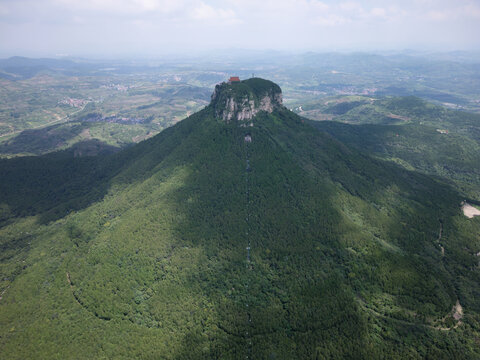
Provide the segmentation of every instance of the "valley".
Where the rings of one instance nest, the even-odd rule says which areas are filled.
[[[208,104],[209,91],[180,82],[168,83],[168,79],[157,79],[139,75],[133,81],[131,75],[123,76],[61,76],[57,74],[46,74],[23,80],[13,81],[0,79],[1,88],[0,117],[3,127],[0,127],[0,153],[5,157],[24,155],[38,155],[53,151],[64,150],[85,140],[81,135],[82,131],[89,130],[92,138],[104,144],[119,149],[138,142],[161,131]]]
[[[0,60],[0,156],[7,157],[43,154],[70,148],[75,145],[82,147],[85,140],[80,134],[88,128],[92,139],[112,150],[124,148],[154,135],[208,105],[212,88],[232,74],[238,74],[243,80],[257,74],[275,81],[283,88],[285,106],[310,119],[332,120],[336,113],[344,111],[341,107],[354,101],[367,102],[391,96],[396,97],[415,96],[448,108],[479,113],[480,94],[474,80],[477,72],[476,58],[453,57],[448,61],[437,55],[416,54],[312,53],[296,56],[289,54],[252,54],[248,52],[239,56],[226,54],[200,58],[164,59],[154,61],[97,61],[81,59],[31,59],[18,57]],[[370,120],[393,124],[405,121],[395,113],[375,113],[379,108],[365,103],[360,117],[368,116]],[[329,101],[337,102],[330,111],[322,104]],[[447,73],[443,71],[446,66],[451,70]]]

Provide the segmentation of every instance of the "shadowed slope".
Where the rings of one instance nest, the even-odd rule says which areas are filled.
[[[303,123],[303,119],[284,109],[257,115],[254,127],[242,128],[216,119],[210,106],[146,142],[109,157],[97,159],[102,173],[86,188],[82,203],[69,216],[60,215],[38,225],[33,217],[13,218],[0,231],[9,257],[2,260],[3,292],[0,308],[2,356],[19,359],[34,355],[46,358],[228,358],[377,358],[474,357],[477,314],[463,320],[469,325],[450,332],[438,331],[458,298],[472,314],[476,314],[478,301],[464,290],[468,284],[472,293],[478,292],[477,272],[467,272],[460,257],[442,257],[437,243],[440,218],[444,226],[442,241],[447,249],[468,238],[460,229],[466,224],[455,204],[460,198],[446,186],[431,179],[361,155],[328,136]],[[31,214],[40,215],[57,207],[54,201],[32,207]],[[65,188],[81,182],[73,177],[65,182]],[[59,200],[70,202],[70,196],[59,191]],[[470,223],[469,231],[479,233],[478,224]],[[8,198],[12,207],[19,190]],[[251,262],[247,262],[247,246],[251,247]],[[41,204],[43,191],[40,187],[37,204]],[[247,131],[253,142],[243,140]]]

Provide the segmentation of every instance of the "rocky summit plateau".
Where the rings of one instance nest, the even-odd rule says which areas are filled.
[[[276,84],[270,81],[259,78],[252,78],[242,81],[224,82],[216,86],[211,98],[211,102],[214,108],[216,117],[222,119],[227,122],[234,121],[241,121],[250,120],[262,111],[271,113],[276,109],[283,108],[282,99],[282,92],[280,87]]]

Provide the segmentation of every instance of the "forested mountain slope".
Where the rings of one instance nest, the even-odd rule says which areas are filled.
[[[217,110],[210,106],[150,139],[111,156],[73,159],[64,154],[1,161],[0,197],[2,206],[0,308],[0,358],[124,358],[207,359],[378,358],[478,358],[480,317],[478,253],[480,249],[480,219],[466,219],[460,212],[461,196],[449,186],[429,177],[371,157],[350,148],[284,108],[274,108],[243,121],[225,121],[215,116]],[[254,92],[265,87],[246,82]]]

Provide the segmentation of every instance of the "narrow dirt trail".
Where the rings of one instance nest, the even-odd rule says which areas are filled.
[[[250,221],[250,200],[250,174],[251,170],[250,161],[250,149],[249,144],[251,140],[250,136],[247,141],[247,135],[244,136],[245,172],[245,176],[246,184],[245,182],[246,212],[246,231],[245,235],[246,239],[246,269],[248,273],[253,270],[251,259],[251,254]],[[247,273],[247,281],[245,285],[246,296],[247,300],[245,304],[247,311],[247,323],[245,336],[247,344],[246,359],[252,359],[252,342],[251,333],[252,317],[249,308],[249,304],[248,300],[250,292],[250,277]]]
[[[0,302],[3,298],[3,296],[8,289],[9,289],[10,285],[6,287],[0,294]]]
[[[442,236],[443,230],[443,224],[442,220],[439,220],[440,225],[438,238],[437,241],[440,248],[441,249],[442,257],[445,256],[445,250],[441,243]]]
[[[74,285],[73,284],[70,277],[70,273],[68,272],[66,272],[66,276],[68,284],[69,284],[72,295],[77,303],[79,305],[86,311],[90,313],[96,317],[101,320],[107,321],[111,320],[109,319],[111,318],[98,315],[96,312],[93,312],[86,307],[75,293]]]
[[[408,326],[417,327],[429,328],[430,329],[442,331],[450,331],[457,328],[462,324],[461,320],[463,316],[463,309],[458,300],[452,309],[452,313],[441,319],[441,321],[445,321],[448,316],[451,315],[456,320],[456,324],[451,327],[446,327],[438,326],[411,321],[399,319],[383,314],[382,314],[371,308],[368,308],[362,300],[358,299],[357,300],[360,306],[366,311],[377,317],[404,325]]]

